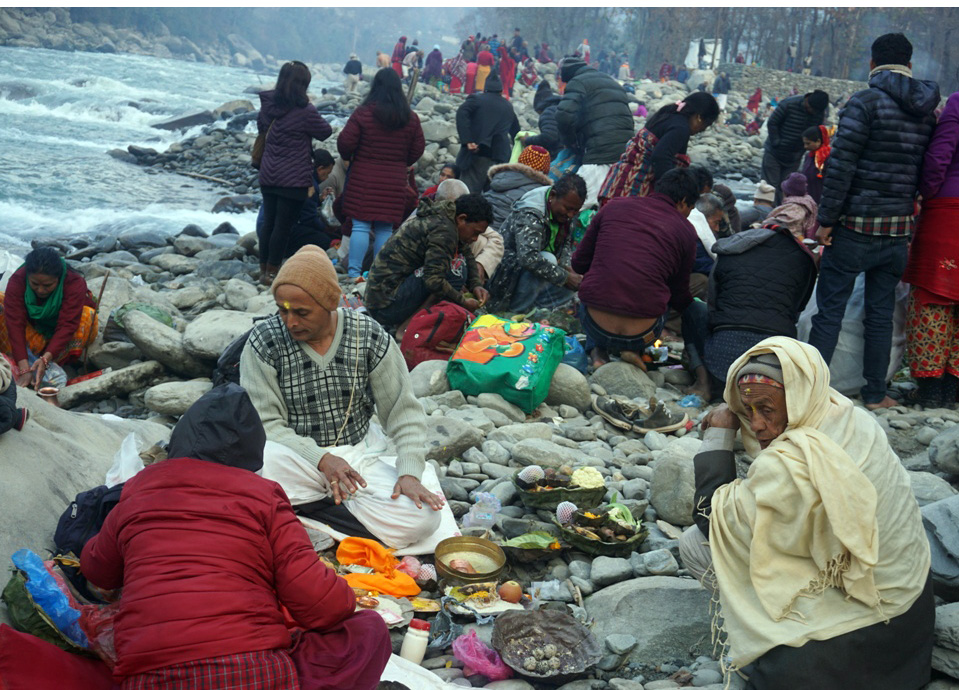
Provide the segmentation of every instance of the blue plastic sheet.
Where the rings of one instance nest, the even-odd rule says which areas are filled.
[[[27,575],[26,587],[34,601],[54,623],[61,632],[80,647],[89,648],[89,641],[79,624],[80,612],[70,606],[69,599],[59,588],[52,575],[48,572],[39,556],[28,549],[20,549],[12,555],[11,559],[16,567]]]

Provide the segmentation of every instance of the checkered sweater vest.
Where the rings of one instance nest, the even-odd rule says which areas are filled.
[[[338,310],[339,318],[344,319],[342,336],[333,358],[323,369],[304,352],[299,343],[292,338],[278,314],[260,322],[253,329],[249,340],[255,355],[277,370],[279,387],[288,411],[287,425],[299,435],[311,438],[321,447],[335,446],[345,419],[346,424],[338,440],[339,445],[356,444],[365,437],[375,409],[369,375],[385,357],[390,339],[380,325],[365,315],[349,310]],[[355,384],[353,403],[350,409],[350,397]]]

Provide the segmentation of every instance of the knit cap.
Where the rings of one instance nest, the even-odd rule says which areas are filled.
[[[765,378],[780,384],[780,388],[784,383],[784,379],[782,366],[777,356],[772,353],[764,353],[750,358],[747,362],[739,371],[737,375],[740,383],[747,377],[756,382],[761,382],[760,379]]]
[[[577,70],[587,65],[584,60],[578,57],[573,56],[571,57],[567,57],[562,60],[560,71],[561,79],[564,83],[568,83],[573,77]]]
[[[800,197],[806,195],[807,191],[807,180],[804,174],[797,172],[792,173],[782,182],[781,187],[784,195],[788,197]]]
[[[776,191],[775,188],[764,180],[760,180],[753,198],[758,201],[760,200],[772,203],[775,201],[775,195]]]
[[[550,169],[551,156],[545,148],[537,145],[525,146],[518,159],[518,163],[525,165],[544,174],[548,174]]]
[[[552,98],[554,94],[549,83],[545,79],[540,82],[534,97],[533,104],[534,109],[537,113],[541,113],[546,108],[546,101]]]
[[[272,284],[271,290],[274,296],[281,285],[293,285],[305,291],[322,307],[331,311],[338,307],[342,293],[333,264],[325,251],[316,245],[305,245],[284,263],[277,274]]]
[[[487,77],[484,88],[484,92],[490,92],[501,93],[503,90],[503,84],[499,77],[496,73],[492,73]]]

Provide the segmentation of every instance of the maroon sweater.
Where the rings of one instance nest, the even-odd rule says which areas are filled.
[[[49,351],[56,361],[66,348],[79,326],[84,306],[97,307],[89,294],[86,282],[80,273],[68,269],[66,273],[62,303],[55,332],[42,352],[35,353],[38,357]],[[25,332],[28,321],[25,299],[25,293],[27,284],[26,269],[22,267],[13,273],[8,283],[3,303],[3,310],[13,356],[16,362],[27,360],[27,348]]]
[[[668,306],[682,312],[692,301],[689,285],[689,277],[694,264],[697,235],[692,225],[680,215],[672,201],[664,194],[654,193],[646,197],[622,197],[611,199],[594,217],[584,237],[572,258],[572,269],[584,275],[578,296],[584,304],[601,310],[636,318],[657,318],[666,313]]]

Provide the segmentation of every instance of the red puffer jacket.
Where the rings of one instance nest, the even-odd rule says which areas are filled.
[[[347,583],[319,561],[281,486],[246,469],[181,457],[149,466],[125,484],[119,504],[108,516],[100,533],[85,545],[81,558],[82,571],[91,582],[108,589],[123,586],[121,608],[116,621],[115,640],[119,661],[114,674],[123,677],[189,661],[242,652],[290,648],[291,639],[282,619],[281,602],[303,628],[321,630],[338,624],[354,613],[355,597]]]
[[[404,220],[408,198],[407,168],[419,159],[425,148],[425,140],[418,116],[413,112],[406,126],[398,130],[389,130],[376,119],[373,112],[374,105],[370,104],[356,109],[339,135],[337,145],[340,155],[350,162],[346,186],[343,196],[343,213],[349,218],[367,221],[383,221],[398,225]]]

